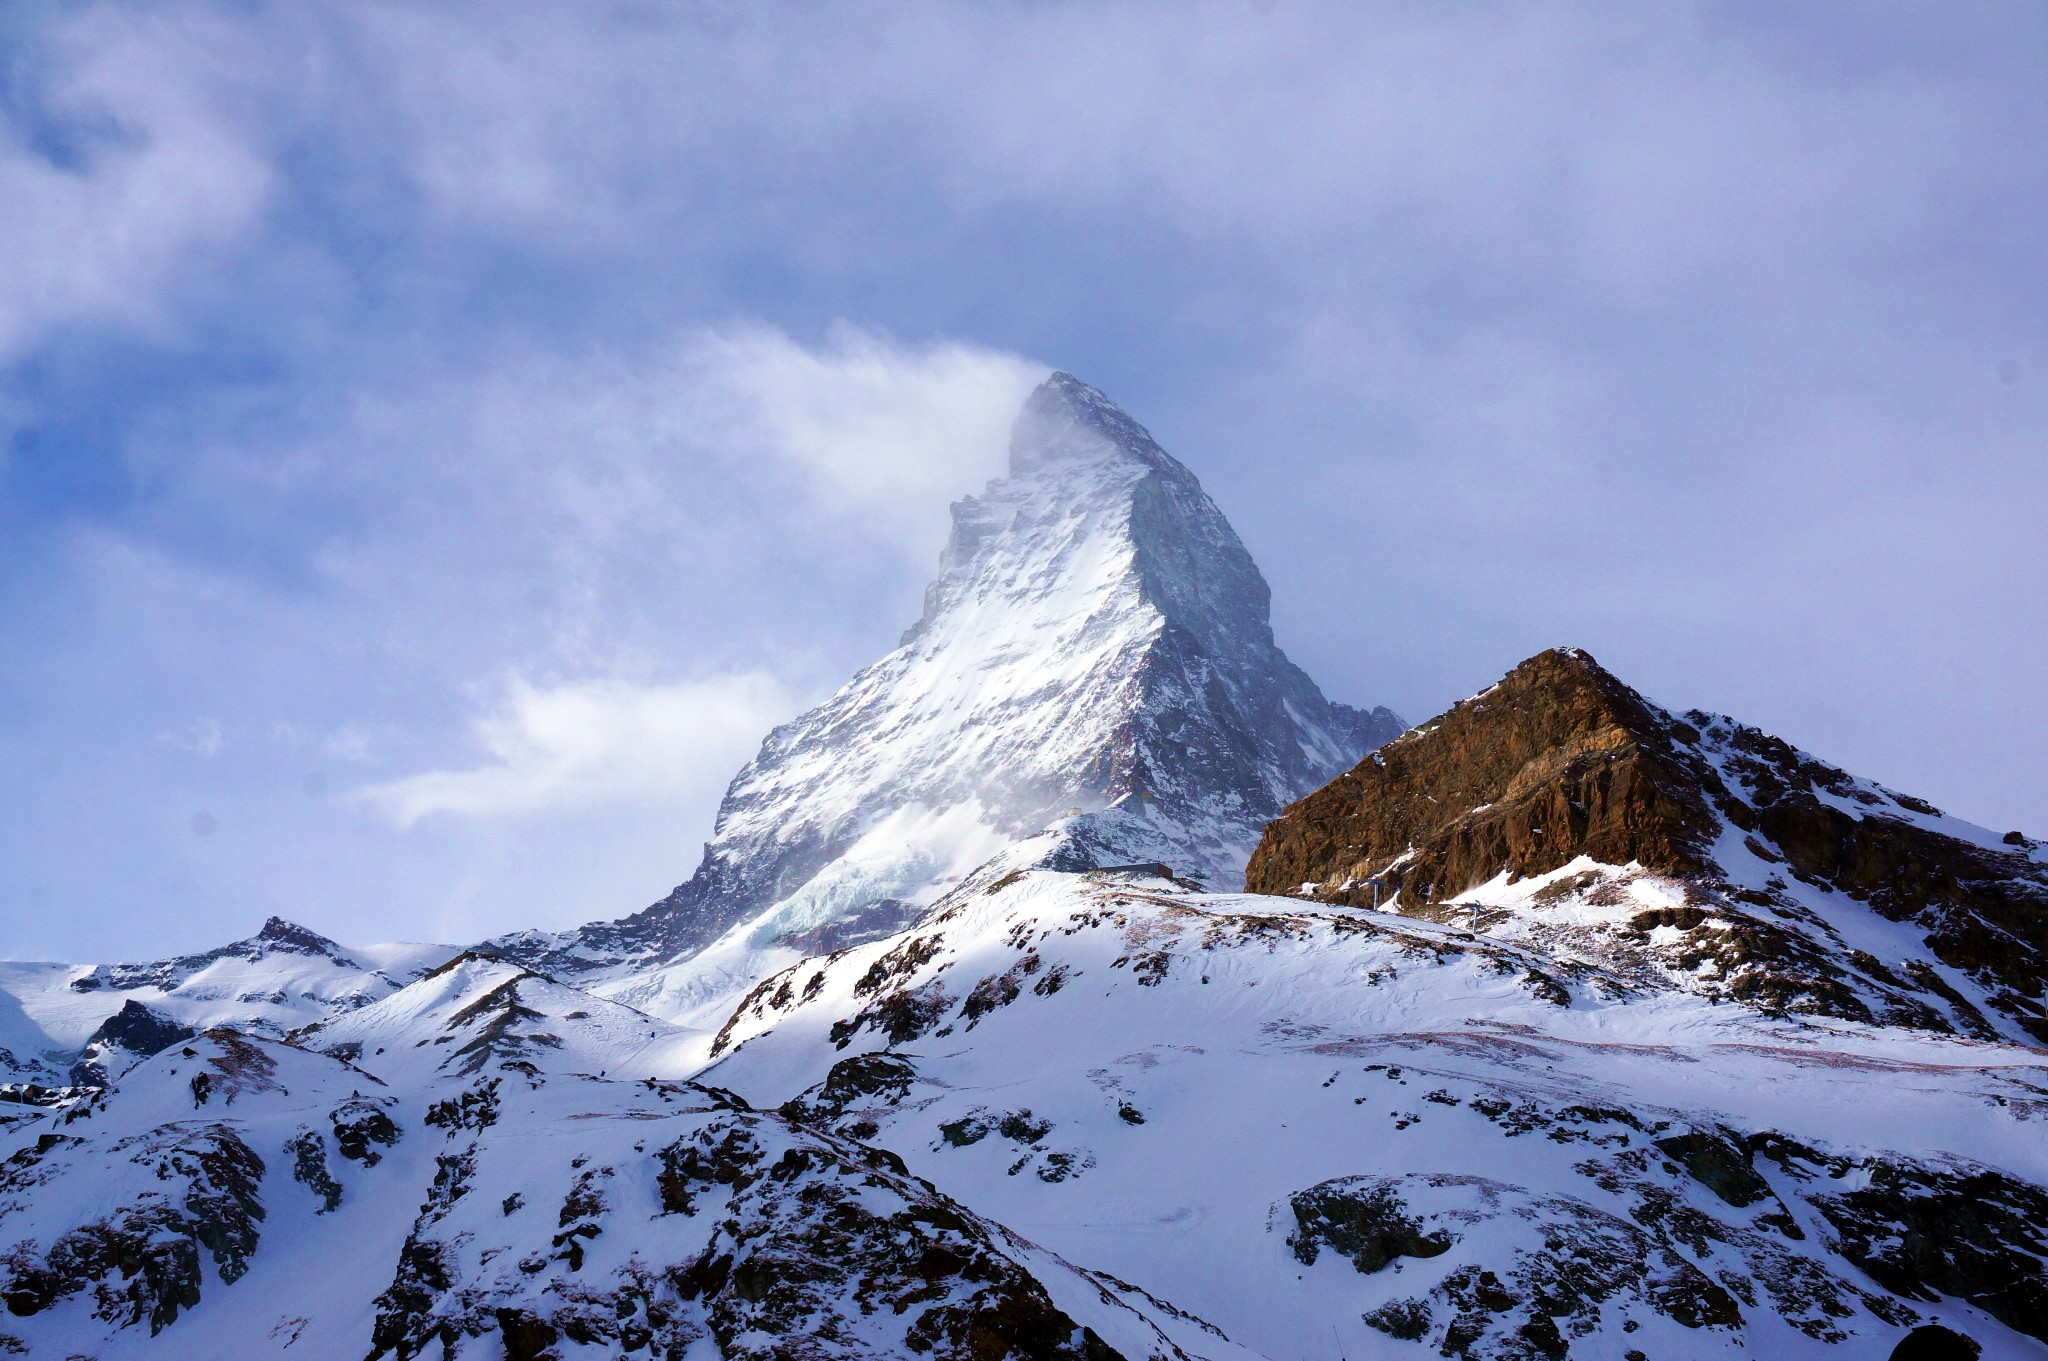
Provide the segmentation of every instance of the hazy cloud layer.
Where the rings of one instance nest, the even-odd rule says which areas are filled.
[[[795,713],[794,701],[776,677],[761,672],[661,685],[638,685],[607,679],[566,682],[543,689],[515,676],[500,703],[473,723],[474,739],[490,759],[486,764],[463,769],[430,771],[360,788],[353,794],[405,829],[432,815],[480,817],[533,816],[682,794],[703,801],[716,798],[733,771],[752,755],[760,734]]]
[[[19,18],[7,36],[17,41],[8,117],[0,134],[0,259],[0,358],[17,358],[55,329],[78,323],[115,324],[152,332],[165,328],[180,270],[256,226],[274,179],[270,162],[237,124],[244,115],[239,64],[258,54],[250,37],[205,14],[123,13],[103,8],[82,10],[67,22],[31,34]]]
[[[2048,831],[2039,704],[2048,452],[2048,13],[2033,4],[1179,4],[739,6],[350,3],[89,5],[22,9],[0,21],[0,657],[0,954],[96,956],[111,938],[142,952],[204,945],[279,911],[346,938],[485,932],[633,910],[688,874],[721,786],[766,728],[885,650],[914,613],[953,499],[998,469],[1009,412],[1049,364],[1104,385],[1201,474],[1270,575],[1281,640],[1336,697],[1429,713],[1546,644],[1580,642],[1658,698],[1731,710],[1858,770],[1988,822]]]

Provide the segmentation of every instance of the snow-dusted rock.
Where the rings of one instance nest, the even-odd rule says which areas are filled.
[[[1716,713],[1675,714],[1650,703],[1577,649],[1541,653],[1486,690],[1384,747],[1270,824],[1249,871],[1255,889],[1470,924],[1568,958],[1772,1011],[1805,1012],[2048,1044],[2048,848],[2017,832],[2001,835],[1945,815],[1924,801],[1855,777],[1775,737]]]
[[[1201,1311],[1235,1340],[1268,1357],[1883,1356],[1913,1328],[1937,1321],[1983,1343],[1989,1358],[2038,1357],[2047,1338],[2048,1057],[2033,1049],[1824,1018],[1761,1015],[1452,925],[1296,899],[1202,894],[1146,873],[1031,873],[953,897],[910,932],[796,966],[763,982],[734,1015],[704,1080],[805,1122],[891,1150],[949,1195],[1059,1251]]]
[[[300,1045],[350,1061],[389,1082],[414,1085],[498,1068],[638,1078],[689,1070],[694,1035],[627,1007],[586,993],[502,959],[467,951],[404,989],[376,1003],[293,1033],[291,1038]]]
[[[69,1072],[71,1085],[83,1087],[107,1085],[113,1076],[169,1046],[191,1038],[196,1031],[130,998],[124,1002],[120,1010],[97,1027]]]
[[[257,1034],[275,1035],[361,1007],[389,995],[456,953],[454,946],[408,944],[346,947],[282,918],[272,917],[251,937],[203,952],[142,963],[89,965],[0,961],[0,1077],[49,1084],[65,1082],[76,1066],[82,1079],[100,1081],[159,1047],[177,1033],[227,1026]]]
[[[564,978],[588,977],[636,1007],[712,1023],[736,991],[789,959],[895,931],[989,857],[1056,824],[1066,831],[1059,854],[1160,861],[1215,888],[1238,886],[1246,857],[1267,819],[1403,727],[1388,709],[1362,712],[1329,702],[1273,642],[1267,586],[1234,532],[1192,475],[1099,390],[1057,373],[1031,397],[1015,425],[1008,476],[954,505],[954,528],[920,618],[898,647],[817,708],[775,731],[732,783],[698,872],[665,901],[633,917],[554,936],[529,933],[493,942],[491,948]]]
[[[217,1029],[165,1050],[80,1102],[0,1118],[1,1355],[228,1356],[558,1358],[570,1355],[840,1361],[916,1355],[947,1361],[1250,1360],[1209,1326],[1137,1289],[1077,1267],[937,1192],[886,1151],[820,1131],[692,1083],[600,1077],[570,1069],[618,1045],[620,1016],[597,1010],[552,1017],[558,1044],[469,1047],[468,1060],[438,1065],[390,1061],[393,1080],[304,1048]],[[488,961],[468,961],[412,986],[418,996],[359,1033],[389,1041],[420,1031],[480,1034],[506,1015],[505,990],[544,1005],[571,991],[519,972],[493,979]]]

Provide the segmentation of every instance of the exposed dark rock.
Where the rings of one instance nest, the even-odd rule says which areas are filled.
[[[1021,994],[1026,983],[1042,966],[1037,954],[1027,954],[1004,972],[983,978],[969,993],[962,1005],[962,1015],[970,1029],[987,1013],[1014,1002]]]
[[[1526,661],[1498,685],[1375,751],[1348,772],[1288,808],[1266,831],[1246,876],[1253,892],[1288,893],[1314,881],[1319,899],[1373,907],[1375,878],[1383,901],[1399,893],[1416,904],[1452,896],[1506,871],[1523,878],[1561,868],[1578,855],[1676,873],[1703,872],[1717,825],[1711,810],[1654,709],[1582,653],[1551,651]]]
[[[879,1053],[849,1057],[834,1064],[824,1081],[782,1106],[781,1113],[789,1119],[824,1124],[837,1120],[853,1108],[893,1107],[906,1097],[917,1076],[913,1061],[893,1054]]]
[[[2048,1275],[2041,1264],[2048,1259],[2048,1192],[1988,1169],[1945,1170],[1873,1158],[1855,1165],[1867,1180],[1861,1189],[1830,1194],[1822,1190],[1807,1194],[1839,1236],[1838,1250],[1889,1290],[1907,1298],[1931,1301],[1946,1295],[1964,1299],[2017,1331],[2048,1342]]]
[[[139,1055],[151,1055],[173,1044],[192,1038],[196,1031],[131,999],[125,1002],[121,1011],[101,1023],[88,1043],[111,1042]]]
[[[1430,1232],[1408,1214],[1391,1184],[1375,1181],[1324,1183],[1289,1198],[1297,1228],[1288,1240],[1297,1260],[1313,1266],[1323,1245],[1350,1259],[1360,1272],[1377,1272],[1398,1257],[1431,1258],[1448,1251],[1454,1239],[1447,1231]]]
[[[1656,1146],[1682,1166],[1694,1178],[1731,1206],[1745,1207],[1771,1195],[1769,1184],[1753,1168],[1748,1150],[1726,1135],[1695,1131],[1657,1140]]]
[[[111,1077],[107,1063],[117,1055],[125,1055],[129,1061],[153,1055],[170,1046],[193,1038],[195,1030],[130,998],[121,1010],[100,1023],[89,1038],[82,1058],[71,1070],[70,1081],[73,1086],[105,1086]]]
[[[1526,660],[1495,686],[1384,746],[1270,823],[1247,871],[1249,889],[1444,919],[1449,900],[1504,873],[1512,880],[1550,873],[1583,856],[1680,880],[1695,900],[1683,907],[1639,914],[1627,928],[1640,938],[1664,925],[1686,933],[1664,956],[1678,973],[1714,964],[1712,988],[1767,1010],[1804,1010],[1869,1021],[1992,1035],[1979,1007],[1921,961],[1851,957],[1782,891],[1736,887],[1714,858],[1716,841],[1730,828],[1783,873],[1920,930],[1932,957],[1976,981],[1985,1003],[2039,1040],[2048,1041],[2048,868],[2031,856],[2032,841],[1986,846],[1927,824],[1940,813],[1922,801],[1867,785],[1765,733],[1701,712],[1679,717],[1658,709],[1577,650],[1555,650]],[[1589,876],[1544,892],[1599,894],[1603,882]]]
[[[148,1193],[110,1214],[61,1233],[44,1252],[31,1242],[18,1243],[0,1263],[0,1298],[15,1316],[31,1316],[70,1296],[90,1291],[94,1316],[120,1328],[146,1323],[153,1336],[200,1300],[203,1283],[202,1254],[211,1259],[222,1280],[231,1284],[246,1272],[259,1241],[258,1225],[265,1215],[258,1195],[265,1165],[229,1126],[169,1125],[130,1147],[129,1159],[150,1168],[166,1189]]]
[[[1396,1338],[1408,1341],[1421,1341],[1428,1333],[1433,1318],[1427,1300],[1408,1298],[1391,1302],[1364,1315],[1364,1320],[1369,1326]]]
[[[954,999],[938,982],[931,982],[919,987],[890,991],[853,1016],[833,1023],[828,1037],[837,1048],[845,1048],[858,1033],[870,1029],[887,1037],[889,1043],[897,1045],[910,1043],[931,1031],[953,1006]]]
[[[322,1199],[321,1208],[315,1213],[324,1214],[339,1208],[343,1199],[343,1186],[333,1176],[327,1164],[325,1139],[316,1131],[305,1130],[286,1144],[286,1152],[293,1157],[293,1178],[311,1190]]]
[[[1943,1325],[1929,1324],[1916,1328],[1900,1341],[1891,1354],[1890,1361],[1976,1361],[1983,1349],[1974,1340]]]
[[[460,1129],[481,1130],[495,1123],[498,1117],[500,1078],[486,1078],[473,1083],[456,1097],[448,1098],[434,1104],[424,1118],[427,1125],[452,1131]]]
[[[993,1123],[985,1117],[987,1112],[977,1111],[953,1121],[943,1123],[939,1126],[941,1137],[946,1143],[954,1147],[968,1147],[986,1137],[994,1128]]]
[[[367,1167],[375,1166],[382,1158],[376,1146],[393,1147],[402,1135],[399,1127],[381,1107],[368,1099],[355,1098],[336,1107],[329,1115],[337,1150],[343,1157]]]
[[[1367,1317],[1368,1324],[1398,1337],[1420,1339],[1444,1320],[1436,1349],[1445,1356],[1508,1361],[1564,1357],[1569,1349],[1565,1334],[1584,1335],[1600,1327],[1614,1301],[1655,1311],[1688,1328],[1738,1328],[1744,1322],[1735,1298],[1654,1233],[1573,1198],[1541,1194],[1481,1177],[1443,1174],[1391,1178],[1357,1177],[1325,1182],[1290,1197],[1297,1227],[1289,1239],[1298,1260],[1313,1266],[1323,1245],[1343,1254],[1362,1272],[1378,1272],[1403,1257],[1430,1258],[1469,1252],[1456,1228],[1493,1220],[1518,1227],[1522,1245],[1492,1249],[1484,1261],[1473,1254],[1446,1272],[1425,1299],[1402,1299]]]
[[[734,1197],[704,1260],[730,1264],[702,1277],[710,1327],[728,1356],[766,1359],[781,1355],[779,1344],[754,1341],[789,1336],[855,1298],[907,1313],[906,1343],[911,1350],[949,1357],[1073,1358],[1077,1361],[1105,1361],[1117,1355],[1056,1308],[1037,1281],[1000,1252],[996,1240],[967,1213],[865,1155],[851,1157],[830,1146],[789,1146],[757,1117],[727,1117],[708,1126],[698,1140],[709,1175],[727,1180]]]
[[[578,1172],[562,1198],[552,1256],[520,1261],[517,1271],[545,1284],[536,1296],[496,1275],[479,1276],[449,1189],[438,1187],[413,1228],[392,1286],[380,1300],[374,1336],[377,1354],[409,1358],[495,1331],[507,1356],[542,1358],[578,1345],[622,1353],[679,1356],[707,1334],[727,1361],[776,1361],[910,1354],[950,1361],[1113,1361],[1117,1353],[1055,1305],[1041,1282],[1018,1262],[1005,1235],[908,1175],[895,1155],[818,1135],[772,1115],[715,1109],[649,1156],[664,1210],[682,1219],[658,1238],[675,1256],[599,1272],[583,1250],[617,1215],[607,1190],[614,1176],[641,1176],[628,1167],[592,1166]],[[451,1183],[481,1173],[498,1134],[480,1131]],[[877,1326],[894,1329],[901,1341],[887,1347],[873,1340]]]
[[[554,1348],[561,1334],[553,1324],[529,1311],[509,1308],[498,1308],[494,1315],[503,1346],[505,1361],[553,1361],[560,1355]]]

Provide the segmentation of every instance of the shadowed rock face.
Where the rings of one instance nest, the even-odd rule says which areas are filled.
[[[1372,753],[1355,768],[1293,805],[1268,827],[1246,873],[1250,890],[1431,916],[1452,899],[1505,874],[1509,882],[1558,870],[1580,857],[1678,879],[1690,892],[1686,907],[1637,919],[1640,934],[1668,926],[1692,933],[1714,918],[1719,962],[1746,975],[1751,1000],[1864,1019],[1929,1024],[1910,994],[1936,997],[1964,1029],[1988,1032],[1971,1003],[1921,962],[1904,961],[1904,976],[1875,959],[1855,960],[1789,889],[1788,878],[1821,892],[1822,900],[1915,926],[1935,960],[1976,982],[1988,1004],[2038,1040],[2048,1041],[2042,982],[2048,975],[2048,871],[2037,843],[2014,832],[2001,843],[1917,799],[1862,781],[1758,730],[1697,710],[1678,717],[1649,703],[1582,652],[1563,648],[1530,658],[1489,689]],[[1736,855],[1769,876],[1761,887],[1732,872]],[[1877,1006],[1856,996],[1873,988],[1886,996]]]
[[[74,1064],[70,1074],[72,1086],[105,1086],[113,1070],[110,1065],[119,1066],[124,1058],[129,1062],[152,1055],[175,1043],[191,1038],[197,1031],[130,999],[124,1003],[122,1010],[101,1023],[92,1034],[78,1063]]]
[[[1394,742],[1286,810],[1266,831],[1246,875],[1251,892],[1290,893],[1313,881],[1318,898],[1372,906],[1374,876],[1384,899],[1405,888],[1410,898],[1450,897],[1508,870],[1516,878],[1548,873],[1581,856],[1679,874],[1705,871],[1717,823],[1658,712],[1581,652],[1552,650],[1526,661],[1491,689]]]

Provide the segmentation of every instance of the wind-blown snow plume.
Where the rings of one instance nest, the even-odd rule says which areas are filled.
[[[1072,818],[1064,854],[1167,861],[1179,872],[1224,887],[1235,886],[1259,829],[1282,807],[1403,727],[1385,708],[1366,713],[1331,703],[1273,642],[1269,589],[1235,533],[1193,476],[1099,390],[1057,373],[1027,400],[1012,436],[1009,475],[953,507],[953,530],[920,617],[897,648],[816,709],[775,730],[730,787],[699,871],[664,902],[635,917],[555,937],[526,934],[497,947],[556,972],[631,974],[686,958],[746,923],[733,949],[834,946],[894,929],[996,852]],[[744,983],[755,966],[735,960],[700,1002]]]

